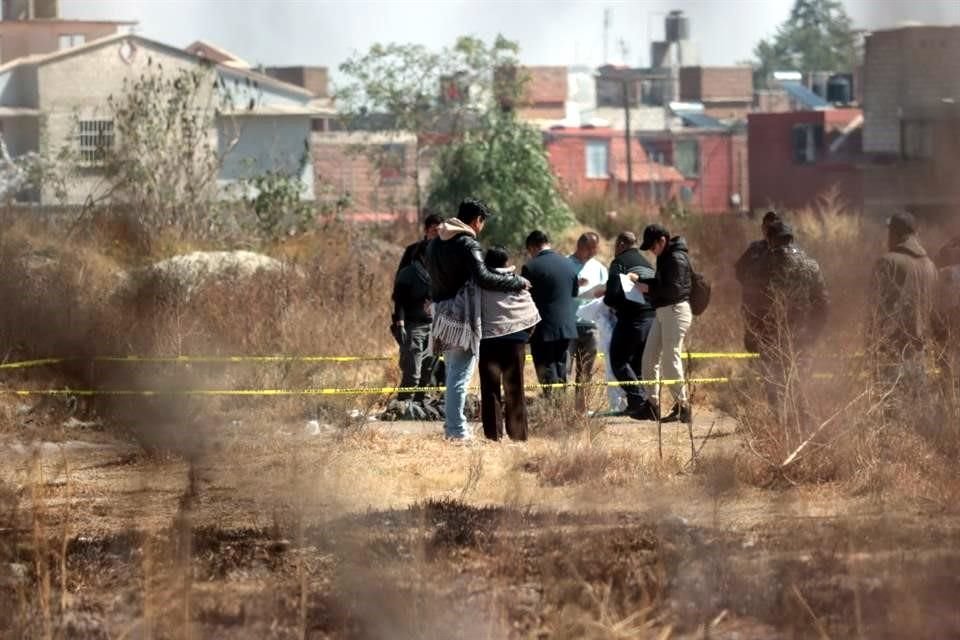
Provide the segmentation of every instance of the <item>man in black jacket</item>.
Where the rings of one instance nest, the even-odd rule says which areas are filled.
[[[408,245],[405,249],[397,268],[398,272],[413,261],[415,255],[421,248],[425,251],[426,245],[433,239],[437,237],[440,226],[444,220],[440,215],[431,213],[426,216],[423,221],[423,228],[424,234],[423,238]]]
[[[397,268],[395,279],[404,268],[410,265],[414,258],[415,254],[419,254],[425,262],[427,244],[437,236],[438,230],[443,218],[436,214],[429,214],[424,219],[423,223],[424,237],[408,245],[405,249]],[[391,333],[403,352],[402,331],[403,327],[402,320],[394,313],[390,327]]]
[[[567,361],[570,342],[577,337],[576,298],[579,291],[578,271],[570,260],[552,250],[547,234],[538,229],[529,234],[526,240],[526,248],[530,258],[521,271],[521,275],[531,282],[531,295],[542,319],[536,328],[530,342],[531,352],[538,379],[541,384],[567,383]],[[544,388],[544,395],[549,396],[552,389]]]
[[[427,261],[431,284],[431,298],[438,307],[455,307],[458,293],[471,279],[479,288],[510,292],[521,290],[530,284],[515,275],[497,273],[485,267],[483,252],[477,238],[491,212],[483,202],[473,199],[466,199],[459,206],[457,217],[446,221],[439,226],[437,238],[430,241],[427,248]],[[445,433],[448,438],[459,440],[471,439],[464,413],[467,386],[472,375],[478,355],[471,347],[444,343],[439,346],[443,351],[446,369],[445,416]],[[455,317],[454,321],[460,323],[465,332],[473,334],[470,318]],[[469,335],[466,341],[479,345],[480,335]],[[435,309],[434,327],[437,328],[439,309]],[[434,340],[438,340],[439,331],[434,331]],[[451,308],[452,318],[459,311]]]
[[[648,338],[643,357],[643,376],[645,380],[665,379],[675,400],[673,411],[664,420],[689,422],[691,415],[686,386],[683,380],[683,341],[692,321],[692,314],[689,302],[692,283],[692,271],[686,243],[682,236],[671,237],[669,231],[659,224],[651,224],[645,228],[641,250],[650,251],[657,257],[655,277],[638,285],[651,296],[656,312],[656,320]],[[659,417],[659,384],[647,385],[649,412]]]
[[[616,238],[615,249],[616,255],[609,268],[609,277],[603,302],[616,312],[617,321],[612,334],[609,350],[611,369],[619,382],[626,383],[622,388],[627,398],[627,414],[637,419],[653,418],[644,388],[638,384],[644,348],[655,319],[655,310],[650,301],[643,296],[634,294],[627,298],[620,277],[632,273],[645,280],[654,276],[654,269],[637,248],[637,239],[633,232],[623,232]]]
[[[430,294],[430,280],[426,265],[426,244],[417,243],[409,264],[401,269],[395,279],[393,295],[395,325],[399,333],[400,347],[401,387],[429,386],[434,363],[428,345],[432,321],[432,314]],[[402,392],[398,394],[398,400],[414,399],[421,402],[424,397],[424,392]]]

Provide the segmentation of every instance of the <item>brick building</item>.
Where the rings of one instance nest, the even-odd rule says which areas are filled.
[[[562,121],[566,116],[566,103],[568,96],[568,68],[564,66],[526,66],[521,69],[525,81],[522,94],[518,103],[515,107],[518,116],[523,119],[532,122]]]
[[[317,98],[326,98],[330,97],[328,86],[328,68],[320,66],[287,66],[285,67],[265,67],[264,72],[268,75],[281,81],[299,86],[309,91]]]
[[[360,221],[389,221],[399,216],[416,220],[416,179],[414,170],[416,159],[416,138],[414,134],[358,131],[314,132],[311,138],[311,152],[317,201],[329,204],[344,197],[348,198],[349,204],[344,212],[348,217]],[[428,165],[421,161],[421,183],[426,185]]]
[[[65,20],[60,18],[58,0],[3,0],[2,6],[3,14],[0,23],[0,65],[25,56],[48,54],[85,44],[94,40],[122,33],[128,33],[138,23],[130,21],[107,21]]]
[[[224,66],[171,46],[134,35],[121,34],[41,56],[28,56],[0,66],[0,133],[13,159],[31,152],[51,155],[67,147],[76,153],[82,168],[67,184],[64,204],[79,204],[105,196],[111,185],[103,176],[102,155],[119,140],[109,98],[124,94],[126,84],[162,67],[166,74],[186,70],[207,74],[197,98],[199,104],[220,105],[213,118],[207,140],[221,160],[216,181],[222,198],[236,197],[230,188],[269,172],[280,172],[300,181],[304,199],[313,199],[313,175],[305,151],[315,110],[309,106],[312,96],[302,89],[255,72]],[[37,193],[25,194],[25,198],[40,204],[57,203],[60,199],[53,188],[47,185]]]
[[[818,196],[834,188],[847,204],[860,208],[863,199],[861,174],[857,163],[860,159],[862,112],[858,109],[827,109],[776,113],[750,114],[748,121],[748,145],[750,193],[749,206],[754,209],[769,207],[802,208],[813,203]]]
[[[870,161],[864,165],[864,207],[882,216],[896,208],[908,208],[916,213],[934,216],[955,215],[960,203],[960,181],[956,177],[956,170],[960,163],[960,68],[952,62],[960,57],[960,26],[916,26],[874,32],[866,38],[863,77],[864,114],[863,149]]]
[[[681,101],[702,103],[707,116],[723,120],[743,120],[752,109],[754,97],[752,68],[748,66],[720,67],[711,67],[698,66],[681,68],[679,72],[679,97]]]
[[[627,147],[623,132],[608,128],[595,128],[591,127],[573,128],[554,127],[544,133],[544,142],[551,165],[558,179],[562,191],[566,197],[603,196],[623,197],[627,195]],[[673,167],[651,162],[639,140],[634,138],[630,143],[634,192],[638,200],[656,203],[663,203],[676,196],[683,182],[683,176]]]
[[[746,136],[728,128],[688,128],[682,130],[658,132],[640,132],[639,137],[648,155],[660,163],[675,167],[683,179],[679,192],[680,199],[687,207],[700,212],[710,214],[738,211],[742,208],[748,187],[747,145]]]

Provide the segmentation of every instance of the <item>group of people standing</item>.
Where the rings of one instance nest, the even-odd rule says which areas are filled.
[[[692,274],[685,241],[658,224],[646,227],[639,247],[636,236],[628,232],[617,237],[616,257],[608,269],[596,259],[602,241],[595,232],[581,235],[574,253],[566,257],[554,251],[546,233],[536,229],[525,238],[527,260],[518,274],[503,247],[481,248],[478,238],[493,212],[480,200],[466,199],[460,204],[456,217],[445,220],[430,216],[425,221],[425,238],[407,248],[395,281],[392,331],[401,349],[402,387],[426,386],[437,370],[433,359],[442,354],[445,388],[445,436],[462,441],[471,437],[464,412],[467,387],[474,370],[479,364],[481,416],[485,437],[496,440],[505,435],[515,440],[527,439],[527,417],[523,373],[528,343],[538,380],[546,397],[567,384],[569,367],[575,370],[577,408],[586,411],[585,387],[590,383],[599,352],[608,351],[608,372],[622,383],[626,401],[625,414],[639,420],[661,420],[658,385],[647,382],[665,378],[676,402],[664,420],[689,420],[690,408],[683,381],[682,347],[692,319],[689,302]],[[639,251],[650,251],[657,258],[654,266]],[[611,389],[610,400],[615,403],[618,394]]]
[[[900,382],[911,383],[918,389],[926,388],[927,356],[956,348],[947,343],[956,341],[960,304],[960,240],[947,244],[934,261],[919,242],[917,219],[908,212],[899,212],[887,220],[887,251],[875,262],[868,283],[868,308],[864,310],[865,353],[871,378],[887,392]],[[770,404],[782,418],[791,414],[800,421],[808,420],[807,403],[797,383],[811,374],[812,349],[826,327],[829,303],[826,285],[819,264],[797,245],[792,228],[773,211],[765,214],[761,225],[762,239],[752,243],[735,264],[736,276],[741,285],[745,349],[760,354],[760,366]]]
[[[546,233],[535,229],[526,239],[527,260],[518,273],[503,246],[483,250],[478,239],[493,212],[480,200],[466,199],[450,220],[431,215],[424,220],[424,238],[406,248],[395,280],[392,331],[401,349],[402,387],[416,388],[444,383],[445,435],[452,439],[471,439],[464,411],[468,383],[478,365],[481,390],[481,418],[486,438],[524,440],[527,436],[527,409],[524,391],[524,367],[528,345],[545,397],[567,384],[569,368],[574,371],[577,409],[586,411],[586,394],[600,353],[604,354],[607,379],[615,378],[621,385],[607,388],[611,408],[637,420],[690,421],[691,409],[683,369],[683,344],[693,318],[690,302],[695,278],[685,240],[658,224],[647,225],[640,240],[629,230],[617,236],[609,269],[597,259],[602,239],[594,232],[582,234],[572,255],[564,256],[554,251]],[[812,349],[826,326],[829,303],[826,284],[819,264],[798,246],[792,227],[771,210],[761,220],[762,238],[750,244],[734,266],[741,287],[745,350],[759,354],[759,367],[772,408],[786,411],[788,392],[810,373]],[[949,289],[938,306],[957,300],[960,284],[960,240],[941,250],[942,273],[919,244],[914,216],[902,212],[888,220],[888,251],[874,266],[870,290],[875,303],[866,328],[894,375],[903,376],[903,364],[916,360],[936,325],[935,292]],[[674,404],[666,416],[661,412],[659,380],[670,390]],[[791,407],[805,420],[806,406],[800,393]],[[405,391],[400,399],[422,399],[423,392]],[[656,256],[652,264],[643,252]]]

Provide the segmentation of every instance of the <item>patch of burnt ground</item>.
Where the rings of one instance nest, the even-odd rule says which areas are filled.
[[[194,528],[186,534],[172,530],[149,536],[133,532],[104,538],[76,537],[67,543],[67,598],[61,598],[58,556],[53,543],[38,564],[26,536],[19,542],[16,562],[26,570],[20,583],[0,588],[0,607],[15,614],[0,621],[0,637],[43,636],[45,615],[60,637],[115,637],[139,629],[139,636],[181,637],[187,629],[196,637],[417,638],[498,637],[590,638],[641,637],[670,628],[675,637],[746,633],[748,637],[955,637],[960,631],[960,615],[954,606],[960,596],[960,552],[954,528],[931,536],[923,519],[897,521],[894,535],[885,536],[891,522],[795,520],[761,530],[735,533],[690,526],[679,520],[651,524],[633,515],[573,514],[472,506],[453,500],[430,500],[401,510],[366,513],[303,530]]]

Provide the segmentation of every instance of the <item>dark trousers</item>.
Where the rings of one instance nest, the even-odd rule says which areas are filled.
[[[578,325],[578,337],[570,342],[569,353],[570,363],[567,368],[575,368],[575,380],[578,385],[576,389],[576,408],[583,412],[586,408],[586,397],[587,389],[583,386],[591,381],[598,352],[599,334],[597,327]]]
[[[567,359],[570,340],[568,339],[550,341],[541,341],[535,340],[530,343],[531,353],[538,380],[542,384],[548,384],[567,383]],[[552,388],[544,388],[544,396],[551,395]]]
[[[498,440],[502,437],[504,424],[507,435],[513,440],[527,440],[527,415],[523,377],[526,349],[525,343],[519,341],[493,340],[481,340],[479,356],[479,373],[481,393],[481,418],[485,437],[492,440]]]
[[[432,323],[418,323],[407,326],[407,339],[400,349],[401,387],[416,387],[429,386],[435,360],[429,350],[429,337]],[[424,393],[401,392],[396,396],[401,400],[406,400],[412,397],[418,400],[424,398]]]
[[[619,319],[612,333],[609,354],[611,362],[611,369],[618,381],[629,383],[639,381],[639,375],[642,370],[642,358],[648,335],[655,321],[655,316],[640,318],[625,318]],[[628,410],[633,411],[639,409],[648,399],[642,386],[638,384],[627,384],[621,387],[626,395]]]

